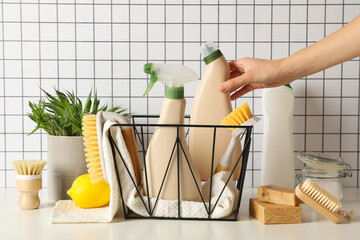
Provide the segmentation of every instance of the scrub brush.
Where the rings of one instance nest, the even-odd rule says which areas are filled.
[[[240,137],[241,133],[246,129],[242,128],[228,128],[232,130],[232,137],[227,148],[225,152],[221,158],[215,170],[215,173],[222,171],[229,171],[231,166],[232,160],[232,156],[235,149],[236,144],[240,139]],[[253,117],[248,104],[246,101],[244,104],[243,104],[239,107],[226,116],[221,122],[222,125],[228,125],[239,126],[243,124]]]
[[[105,163],[103,155],[102,144],[102,134],[103,126],[107,120],[112,119],[116,121],[121,124],[130,124],[130,122],[124,117],[116,113],[110,112],[98,112],[97,115],[87,115],[83,117],[82,124],[82,128],[84,137],[85,153],[89,175],[90,179],[92,183],[97,183],[103,181],[108,182],[106,175]],[[137,186],[141,184],[140,164],[136,144],[135,136],[132,127],[128,126],[121,126],[122,134],[133,164]]]
[[[226,116],[221,122],[222,125],[227,125],[240,126],[252,117],[252,115],[251,111],[247,102],[246,102],[239,107]],[[234,128],[229,128],[234,131],[236,129]]]
[[[37,209],[40,204],[40,200],[38,195],[38,191],[40,190],[42,186],[41,173],[47,161],[41,160],[13,160],[12,164],[16,172],[16,189],[20,192],[20,197],[18,203],[19,208],[24,210]]]
[[[328,219],[335,223],[339,223],[345,219],[350,220],[354,214],[354,210],[349,212],[347,211],[341,210],[342,204],[340,200],[335,197],[315,183],[311,179],[307,179],[303,184],[299,183],[295,190],[295,193],[298,198]]]

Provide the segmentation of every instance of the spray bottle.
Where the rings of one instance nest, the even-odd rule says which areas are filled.
[[[163,181],[166,170],[168,171],[159,197],[160,199],[177,200],[201,201],[200,193],[196,185],[201,189],[201,182],[199,173],[191,158],[188,148],[185,136],[185,131],[183,127],[164,127],[158,126],[155,130],[148,147],[146,155],[147,178],[148,182],[144,189],[146,193],[148,188],[150,197],[157,197]],[[166,85],[165,96],[158,124],[184,124],[184,120],[186,101],[184,98],[184,88],[183,86],[186,82],[198,80],[198,76],[190,69],[182,65],[172,64],[155,64],[149,63],[144,65],[144,73],[151,74],[150,83],[145,91],[144,96],[148,94],[154,84],[158,81]],[[179,172],[177,171],[179,166]]]

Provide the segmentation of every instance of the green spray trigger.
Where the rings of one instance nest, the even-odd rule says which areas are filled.
[[[158,78],[156,74],[153,70],[153,65],[152,63],[148,63],[144,65],[144,72],[151,75],[150,78],[150,82],[144,94],[142,95],[145,96],[146,96],[152,88],[154,85],[158,80]]]
[[[184,98],[184,88],[183,86],[186,82],[198,80],[198,76],[192,70],[185,66],[178,64],[166,64],[148,63],[144,65],[144,72],[150,75],[150,82],[143,96],[147,95],[157,81],[162,83],[166,85],[165,92],[165,98],[174,99],[180,99]]]

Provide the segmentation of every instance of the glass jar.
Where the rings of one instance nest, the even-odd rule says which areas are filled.
[[[313,180],[317,184],[326,190],[334,196],[340,200],[343,198],[342,184],[341,181],[344,178],[352,176],[352,172],[350,164],[345,163],[343,159],[339,158],[335,158],[331,156],[326,155],[312,152],[300,152],[298,158],[304,162],[306,166],[302,170],[301,174],[297,174],[298,183],[304,181],[309,178]]]

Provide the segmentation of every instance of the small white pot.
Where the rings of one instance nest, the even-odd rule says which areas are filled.
[[[87,173],[87,171],[83,141],[83,137],[75,136],[58,136],[48,135],[48,154],[47,169],[48,191],[48,196],[49,200],[54,201],[62,200],[67,199],[71,199],[66,193],[71,187],[74,180],[79,176]]]

